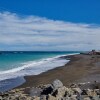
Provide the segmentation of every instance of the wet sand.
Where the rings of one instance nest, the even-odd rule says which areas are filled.
[[[66,59],[70,59],[70,61],[66,64],[64,66],[60,66],[56,68],[40,74],[38,75],[26,76],[24,77],[26,81],[25,83],[20,86],[16,87],[18,88],[22,88],[29,87],[37,86],[41,84],[48,84],[52,82],[53,80],[57,79],[61,80],[64,84],[66,86],[70,85],[71,83],[80,82],[88,82],[88,81],[92,82],[96,80],[96,81],[100,81],[100,55],[89,55],[77,54],[79,55],[74,55],[63,57]]]

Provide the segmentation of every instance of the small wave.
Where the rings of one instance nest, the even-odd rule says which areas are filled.
[[[19,67],[5,71],[1,71],[0,74],[0,82],[2,80],[14,78],[23,76],[32,75],[37,75],[41,73],[54,68],[57,67],[61,66],[67,63],[69,60],[63,59],[57,59],[62,56],[67,56],[65,55],[59,55],[61,56],[57,56],[52,58],[42,59],[39,61],[29,61],[25,63],[23,63],[23,65]],[[77,54],[79,53],[76,53],[72,54],[66,54],[68,55],[72,55]]]

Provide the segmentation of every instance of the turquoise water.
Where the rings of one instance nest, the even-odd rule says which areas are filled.
[[[2,52],[0,55],[0,71],[3,71],[11,69],[18,67],[19,67],[25,63],[29,61],[35,61],[48,58],[53,57],[58,55],[62,55],[67,54],[75,53],[77,52],[72,52],[68,51],[70,52]]]
[[[77,52],[70,52],[72,51],[64,52],[27,52],[29,51],[25,52],[21,52],[17,51],[15,53],[15,51],[13,52],[0,52],[0,81],[4,80],[9,79],[20,77],[31,75],[37,75],[41,73],[54,68],[57,67],[61,66],[67,63],[68,61],[69,60],[59,58],[60,56],[65,55],[79,53]]]
[[[41,73],[54,68],[57,67],[61,66],[67,63],[70,60],[63,59],[65,58],[60,58],[62,55],[75,54],[80,52],[75,52],[69,51],[67,52],[0,52],[0,91],[2,92],[7,91],[15,87],[20,85],[26,81],[24,80],[23,76],[33,75],[37,75]]]

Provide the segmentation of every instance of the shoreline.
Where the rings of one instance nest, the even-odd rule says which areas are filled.
[[[5,92],[13,89],[21,85],[27,80],[24,79],[24,76],[21,76],[22,77],[10,78],[10,79],[5,79],[5,80],[2,80],[0,81],[0,86],[2,86],[2,87],[0,87],[0,92]],[[57,63],[55,62],[57,60],[58,61],[58,64],[57,65],[53,65],[57,67],[51,68],[53,69],[60,66],[60,65],[64,65],[65,63],[69,62],[69,60],[66,60],[64,57],[67,55],[59,55],[59,56],[56,56],[49,59],[51,59],[54,60],[54,63],[52,64]],[[47,64],[51,66],[49,60]],[[48,66],[49,70],[51,69]],[[43,73],[47,71],[41,72]],[[27,75],[27,76],[31,76],[31,75]],[[71,56],[72,54],[70,54]],[[45,61],[47,61],[46,59]],[[37,75],[39,75],[38,73]],[[33,76],[35,76],[34,74]],[[6,84],[5,84],[6,81]],[[61,64],[59,65],[59,64]],[[7,83],[9,83],[7,84]],[[69,54],[68,54],[69,55]],[[48,58],[47,59],[48,59]],[[51,61],[51,60],[50,61]],[[59,61],[60,61],[60,62]],[[63,61],[63,62],[62,61]],[[42,66],[42,65],[41,65]],[[46,66],[46,65],[45,66]],[[58,65],[59,65],[59,66]],[[47,70],[48,71],[48,70]],[[41,74],[41,73],[40,73]],[[19,82],[19,83],[18,82]]]
[[[63,66],[59,66],[52,69],[51,69],[45,72],[43,72],[37,75],[29,75],[29,76],[24,76],[23,78],[25,79],[25,82],[21,85],[16,87],[12,89],[25,88],[25,87],[33,87],[33,86],[37,86],[37,85],[30,85],[32,80],[31,79],[33,79],[34,77],[37,77],[47,73],[46,74],[55,70],[60,70],[61,68],[70,63],[70,62],[72,62],[71,56],[73,56],[73,54],[70,55],[66,55],[66,56],[64,55],[64,56],[61,56],[59,58],[61,58],[61,59],[66,59],[66,64],[63,65]],[[74,54],[77,55],[77,54]],[[40,85],[40,84],[37,84]],[[69,60],[69,61],[68,61]],[[52,80],[51,80],[52,81]],[[30,83],[30,84],[29,84]],[[41,84],[42,84],[42,83]]]
[[[68,58],[71,60],[66,64],[64,66],[60,66],[56,68],[49,70],[38,75],[25,76],[24,79],[25,77],[26,82],[19,86],[14,89],[20,88],[24,88],[29,87],[39,86],[41,84],[50,84],[53,80],[58,79],[62,81],[65,86],[69,86],[72,83],[76,83],[74,82],[78,83],[83,81],[84,82],[90,81],[92,82],[96,80],[98,81],[98,78],[92,78],[92,77],[97,75],[97,71],[99,76],[100,76],[99,73],[99,67],[98,67],[100,64],[95,65],[97,64],[95,63],[98,63],[100,60],[100,56],[98,55],[88,55],[78,54],[76,55],[64,56],[65,59]]]

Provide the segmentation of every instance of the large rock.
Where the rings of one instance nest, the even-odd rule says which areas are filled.
[[[30,91],[30,96],[40,96],[41,94],[42,89],[38,88],[34,88],[34,86]]]
[[[60,80],[56,79],[56,80],[52,82],[53,83],[48,85],[42,90],[41,95],[45,95],[52,94],[55,90],[59,90],[58,89],[63,87],[63,84]]]
[[[41,93],[41,95],[47,95],[52,93],[53,92],[53,88],[50,84],[49,86],[43,89]]]
[[[63,87],[63,84],[60,80],[56,79],[56,80],[52,82],[53,89],[55,90],[59,88]]]
[[[59,97],[64,97],[66,94],[67,89],[64,85],[63,87],[59,88],[58,89],[54,91],[52,95],[56,97],[59,96],[57,97],[61,96]]]

